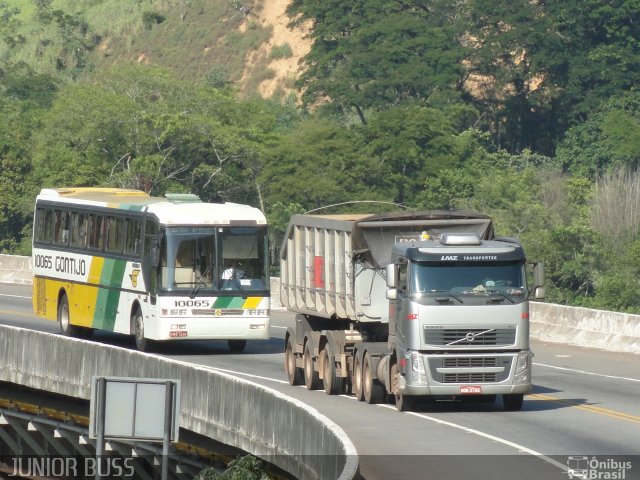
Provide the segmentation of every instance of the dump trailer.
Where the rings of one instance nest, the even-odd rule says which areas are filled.
[[[399,411],[411,409],[417,399],[465,399],[493,401],[501,394],[505,410],[520,410],[524,394],[531,390],[531,352],[529,344],[529,297],[544,298],[544,276],[542,264],[533,264],[532,286],[527,285],[527,262],[523,248],[516,239],[495,237],[491,218],[478,212],[427,211],[378,214],[337,215],[296,215],[292,217],[281,250],[281,301],[288,310],[296,313],[295,325],[287,330],[285,342],[285,367],[290,385],[305,384],[308,389],[324,388],[327,394],[352,393],[361,401],[377,403],[393,399]]]

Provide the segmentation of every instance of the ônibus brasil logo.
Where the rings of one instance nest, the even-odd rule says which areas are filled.
[[[570,479],[576,478],[594,480],[625,480],[627,472],[632,468],[632,461],[623,461],[612,458],[600,459],[594,456],[590,458],[587,456],[569,456],[567,460],[567,473]]]

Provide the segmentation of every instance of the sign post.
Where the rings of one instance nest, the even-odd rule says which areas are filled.
[[[100,478],[100,464],[104,451],[105,440],[114,439],[159,442],[163,442],[162,467],[162,480],[168,479],[168,459],[170,443],[178,440],[179,426],[180,380],[128,378],[124,377],[92,377],[91,393],[89,437],[96,440],[96,479]]]

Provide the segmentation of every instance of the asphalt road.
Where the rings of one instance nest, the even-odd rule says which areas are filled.
[[[420,405],[415,412],[398,413],[393,405],[367,405],[347,396],[328,396],[322,391],[312,391],[288,385],[283,365],[283,339],[287,326],[293,322],[293,315],[283,311],[274,311],[272,315],[271,340],[249,342],[243,354],[231,354],[223,341],[201,342],[190,341],[161,345],[156,349],[159,354],[221,370],[273,388],[312,406],[341,426],[354,443],[360,455],[361,473],[365,479],[495,479],[508,478],[531,479],[568,479],[568,467],[579,467],[586,478],[613,479],[640,479],[640,356],[620,354],[548,343],[534,342],[534,392],[526,397],[522,412],[504,412],[499,402],[487,404],[440,402]],[[31,287],[0,284],[0,323],[51,332],[58,332],[56,323],[35,318],[31,312]],[[134,343],[127,336],[96,334],[94,340],[132,348]]]

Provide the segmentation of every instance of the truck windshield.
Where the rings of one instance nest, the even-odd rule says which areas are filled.
[[[201,291],[214,290],[237,291],[244,295],[247,291],[268,290],[267,251],[268,253],[266,229],[254,227],[209,227],[205,228],[181,227],[167,229],[162,241],[161,250],[161,288],[165,290],[187,290],[194,294]]]
[[[524,297],[526,292],[526,281],[523,261],[513,262],[450,262],[441,263],[421,262],[412,262],[409,280],[410,294],[425,294],[478,295],[493,295],[497,294],[509,297]]]

